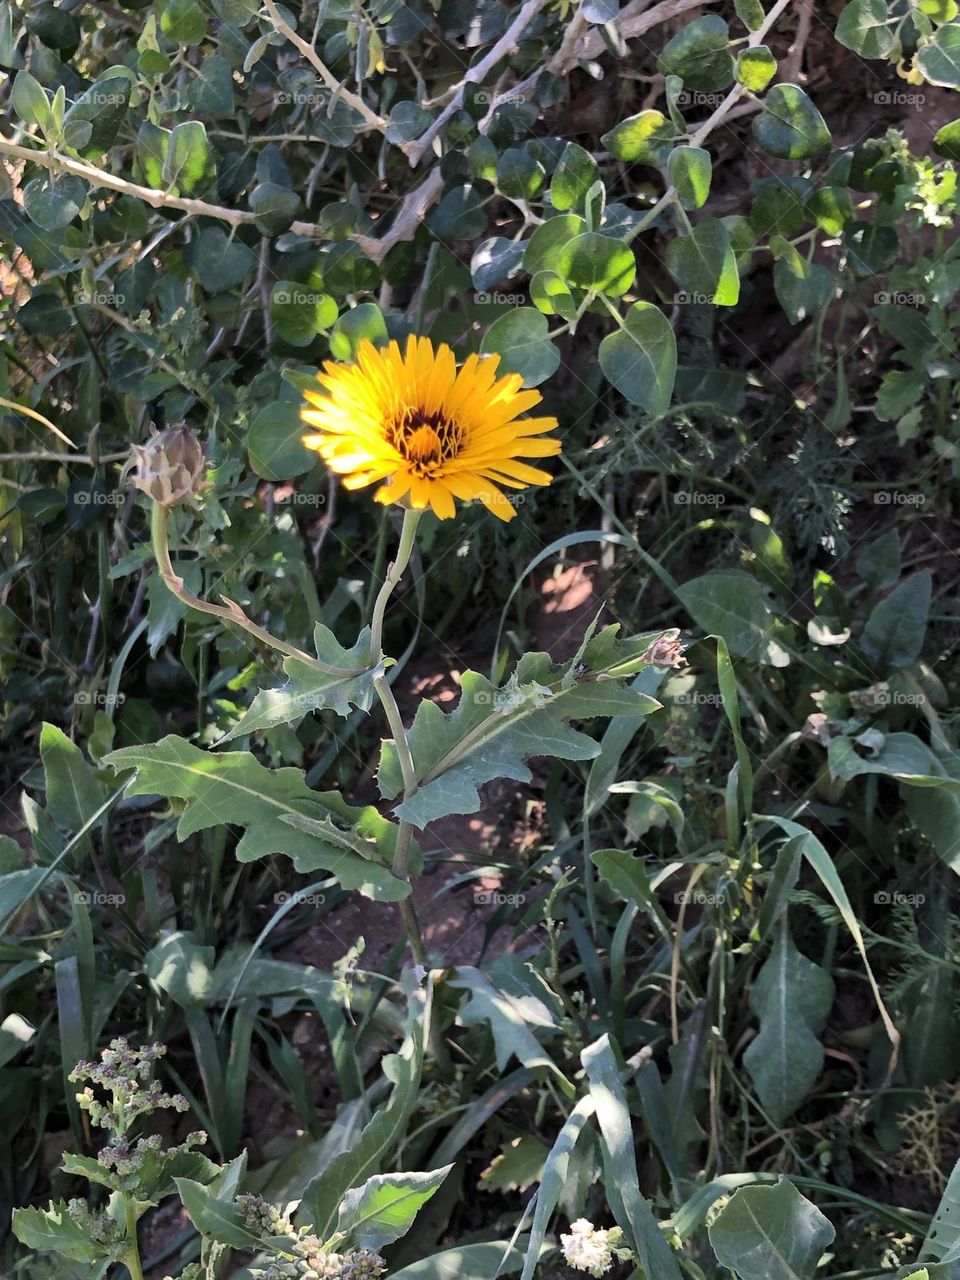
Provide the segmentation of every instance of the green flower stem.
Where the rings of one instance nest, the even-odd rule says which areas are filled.
[[[383,583],[375,601],[371,621],[371,644],[372,658],[375,663],[382,657],[382,638],[385,613],[387,605],[409,562],[414,548],[416,533],[423,512],[407,508],[404,512],[404,518],[396,558],[390,565]]]
[[[389,568],[374,605],[371,624],[371,660],[378,663],[382,657],[382,635],[386,607],[410,560],[414,548],[416,533],[422,513],[408,508],[405,512],[397,554]],[[406,730],[393,690],[384,676],[378,676],[374,681],[374,686],[380,700],[396,747],[402,775],[405,802],[416,793],[419,784]],[[414,904],[409,897],[398,903],[404,927],[416,963],[426,967],[426,953]],[[392,869],[399,879],[408,881],[408,862],[414,829],[409,822],[401,821],[398,826]]]
[[[378,677],[373,683],[382,704],[398,753],[404,785],[404,800],[410,799],[417,790],[418,781],[406,731],[393,691],[385,677]],[[416,963],[426,967],[426,953],[419,923],[414,905],[409,897],[398,903],[404,927]],[[393,873],[401,880],[408,881],[408,860],[414,830],[409,822],[401,821],[398,827],[392,867]]]
[[[215,605],[201,599],[187,590],[182,579],[175,573],[170,556],[169,541],[169,508],[155,501],[152,506],[151,527],[152,544],[161,579],[174,596],[193,609],[238,626],[265,645],[288,657],[295,658],[332,677],[347,678],[362,674],[366,668],[344,668],[324,663],[302,650],[276,638],[248,618],[236,603],[228,600],[226,606]]]
[[[130,1273],[131,1280],[144,1280],[144,1275],[140,1255],[137,1234],[137,1225],[135,1205],[133,1197],[127,1192],[122,1192],[125,1214],[126,1233],[129,1247],[125,1253],[123,1260]]]

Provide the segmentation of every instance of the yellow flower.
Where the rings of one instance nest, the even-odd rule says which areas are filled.
[[[331,470],[341,475],[348,490],[383,482],[374,497],[386,504],[406,499],[416,511],[429,507],[442,520],[455,516],[455,499],[480,501],[504,522],[513,518],[516,510],[498,486],[514,489],[551,483],[552,475],[520,459],[552,457],[561,451],[560,440],[542,437],[558,425],[553,417],[519,418],[542,400],[538,391],[522,389],[522,377],[512,373],[497,379],[498,356],[469,356],[458,372],[453,351],[444,344],[435,349],[429,339],[409,336],[404,354],[395,340],[381,350],[364,340],[354,364],[327,363],[317,377],[321,390],[306,390],[302,420],[317,431],[304,436],[305,446],[318,451]]]

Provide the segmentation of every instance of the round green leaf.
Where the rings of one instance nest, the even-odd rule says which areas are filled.
[[[847,189],[839,187],[827,187],[814,192],[807,202],[808,209],[821,229],[827,234],[833,236],[840,235],[853,217],[853,207],[851,198]]]
[[[207,27],[207,17],[203,7],[199,0],[170,0],[160,18],[160,28],[164,35],[176,44],[189,46],[197,44],[205,38]]]
[[[543,187],[545,180],[545,169],[529,152],[521,148],[510,148],[501,156],[497,166],[496,177],[496,185],[502,194],[511,199],[527,201],[533,198]]]
[[[557,273],[548,270],[535,273],[531,279],[529,288],[531,300],[540,312],[546,315],[558,315],[569,322],[575,317],[577,308],[575,299],[567,283]]]
[[[523,259],[523,269],[531,275],[540,270],[558,270],[560,258],[563,248],[573,239],[586,231],[586,222],[575,214],[565,214],[549,218],[535,230],[525,248]]]
[[[590,153],[576,143],[570,142],[565,147],[553,176],[550,189],[551,203],[556,210],[563,211],[582,208],[587,193],[599,177],[598,165]]]
[[[620,240],[593,232],[585,232],[567,243],[559,254],[558,273],[571,284],[615,297],[620,296],[630,288],[636,276],[636,263],[633,250]]]
[[[646,302],[638,302],[631,307],[624,318],[622,328],[604,338],[599,347],[599,362],[604,375],[630,403],[642,407],[657,416],[669,409],[677,370],[677,350],[675,334],[668,320],[656,306]]]
[[[601,142],[616,158],[628,163],[638,163],[656,166],[663,164],[677,135],[676,127],[657,109],[646,110],[623,121],[601,138]]]
[[[521,375],[526,387],[537,387],[555,372],[560,362],[560,354],[549,335],[547,318],[534,308],[523,307],[501,317],[486,331],[481,346],[481,352],[485,354],[500,353],[500,373],[515,372]]]
[[[861,56],[870,59],[885,58],[894,47],[895,31],[886,0],[853,0],[842,11],[836,27],[835,34],[838,41]]]
[[[832,139],[823,116],[803,90],[793,84],[780,84],[771,89],[765,100],[762,113],[754,121],[753,132],[760,145],[770,154],[781,158],[794,159],[818,156],[830,150]]]
[[[764,92],[773,79],[779,66],[770,49],[763,45],[743,50],[737,59],[736,70],[736,80],[750,91],[757,93]]]
[[[705,203],[709,194],[712,176],[712,163],[710,153],[703,148],[695,147],[680,147],[671,153],[668,164],[668,177],[677,192],[683,208],[693,210],[701,208]]]
[[[279,281],[273,287],[270,299],[270,314],[277,333],[285,342],[295,346],[306,346],[322,331],[330,328],[337,319],[338,307],[333,298],[308,286],[291,281]]]
[[[833,297],[836,286],[835,276],[826,267],[819,264],[804,264],[804,271],[799,275],[795,273],[786,259],[781,259],[774,267],[774,282],[776,294],[790,322],[795,325],[809,318],[823,306],[827,305]]]
[[[88,189],[87,185],[80,177],[65,175],[55,179],[45,175],[29,181],[23,192],[24,207],[31,221],[44,230],[53,231],[63,229],[76,217],[86,200]]]
[[[704,219],[687,234],[671,241],[666,250],[666,265],[682,290],[676,301],[688,303],[713,303],[726,306],[735,305],[739,298],[740,282],[736,259],[727,227],[717,219]]]
[[[447,193],[429,219],[429,225],[436,235],[444,240],[470,240],[482,235],[487,226],[487,216],[485,208],[485,199],[473,185],[461,185]]]
[[[330,336],[330,347],[332,355],[337,359],[346,361],[355,359],[361,342],[367,340],[376,346],[386,343],[388,335],[385,321],[378,305],[374,303],[363,303],[345,312],[336,322]]]
[[[923,73],[927,81],[931,84],[955,89],[960,88],[960,26],[953,24],[940,27],[931,39],[919,47],[915,60],[916,65]]]
[[[299,404],[288,401],[279,401],[263,408],[252,423],[247,438],[247,449],[250,466],[255,473],[264,479],[277,482],[306,473],[316,463],[316,455],[302,444],[302,437],[306,429],[300,418]]]
[[[663,75],[676,75],[682,79],[685,87],[696,91],[713,92],[724,89],[733,81],[735,65],[729,46],[729,29],[726,22],[718,15],[712,14],[699,18],[685,26],[664,48],[658,60],[658,68]]]

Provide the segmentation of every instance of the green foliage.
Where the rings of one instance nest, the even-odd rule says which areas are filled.
[[[0,725],[8,809],[0,847],[0,1056],[4,1197],[16,1208],[0,1271],[31,1280],[144,1274],[263,1280],[490,1280],[620,1270],[653,1279],[957,1278],[960,1209],[955,1157],[958,957],[953,878],[960,872],[954,578],[958,430],[957,120],[943,95],[960,87],[960,17],[955,0],[853,0],[830,15],[752,0],[688,8],[615,2],[263,5],[256,0],[138,0],[107,6],[0,1]],[[324,366],[413,334],[498,361],[560,419],[550,491],[515,490],[505,530],[473,501],[451,521],[404,518],[349,490],[302,440],[301,402]],[[120,1032],[170,1048],[155,1069],[209,1136],[178,1145],[132,1098],[157,1099],[144,1073],[116,1107],[78,1091],[72,1073]],[[204,478],[149,536],[150,502],[127,487],[125,461],[154,424],[187,423],[205,453]],[[151,1258],[157,1207],[181,1228],[169,1251]]]

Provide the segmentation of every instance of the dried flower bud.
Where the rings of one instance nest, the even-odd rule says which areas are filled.
[[[644,655],[645,660],[654,667],[667,669],[687,666],[686,660],[683,656],[679,629],[672,629],[665,632],[652,642]]]
[[[134,485],[159,505],[169,507],[183,503],[197,494],[202,479],[205,461],[201,447],[195,436],[184,423],[159,433],[154,433],[145,446],[132,446],[132,456],[128,466],[135,466]]]

